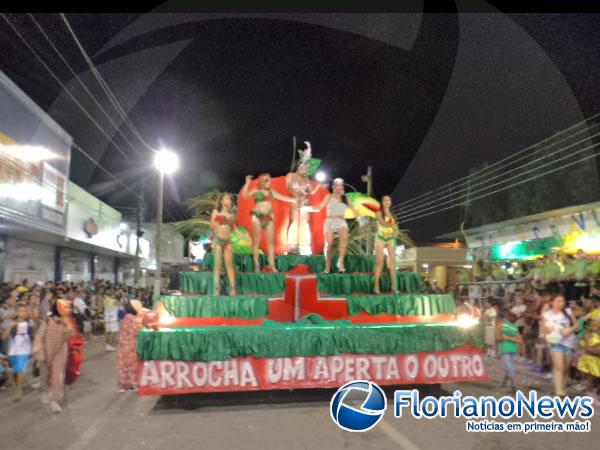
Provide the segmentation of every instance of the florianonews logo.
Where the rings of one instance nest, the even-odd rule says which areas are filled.
[[[342,429],[353,432],[362,432],[367,431],[374,427],[381,419],[386,411],[387,401],[384,391],[376,384],[370,381],[364,380],[357,380],[345,384],[336,391],[331,400],[330,407],[330,412],[332,420]]]

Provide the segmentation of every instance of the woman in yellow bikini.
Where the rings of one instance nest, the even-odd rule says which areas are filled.
[[[595,320],[589,315],[591,321],[587,327],[583,342],[580,343],[580,348],[583,354],[580,357],[578,363],[578,369],[586,375],[586,395],[592,396],[595,408],[600,407],[600,401],[596,393],[598,380],[600,380],[600,317]]]
[[[391,211],[392,202],[391,197],[386,195],[381,198],[382,209],[376,213],[376,217],[378,228],[375,238],[375,244],[376,262],[374,272],[374,294],[380,294],[380,278],[384,263],[385,251],[387,249],[387,266],[390,273],[392,292],[397,293],[396,266],[395,262],[396,252],[396,238],[398,231],[396,220]]]
[[[233,207],[233,197],[227,193],[222,193],[217,202],[217,208],[212,211],[210,222],[210,227],[214,234],[213,248],[215,261],[214,274],[214,295],[220,295],[220,280],[222,259],[224,259],[230,286],[230,295],[237,295],[235,273],[233,257],[233,250],[231,244],[231,233],[235,226],[236,217],[232,211]]]
[[[261,229],[266,230],[269,267],[273,272],[277,272],[275,265],[274,219],[272,207],[273,198],[290,203],[296,203],[296,199],[282,195],[271,189],[271,175],[266,173],[259,176],[259,186],[255,189],[250,190],[249,186],[253,176],[247,176],[245,184],[240,194],[245,197],[254,197],[255,206],[251,213],[252,215],[252,228],[253,250],[254,268],[256,273],[260,271],[259,254],[259,247],[261,240]]]

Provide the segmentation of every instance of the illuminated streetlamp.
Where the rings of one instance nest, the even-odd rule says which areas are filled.
[[[154,286],[154,295],[160,295],[161,285],[161,259],[160,255],[161,249],[161,235],[163,208],[164,174],[171,175],[179,168],[179,159],[176,153],[168,149],[160,149],[155,155],[154,164],[159,173],[158,207],[157,212],[156,239],[155,247],[156,251],[156,266]]]

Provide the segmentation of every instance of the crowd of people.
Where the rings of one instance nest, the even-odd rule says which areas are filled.
[[[7,389],[7,385],[14,384],[15,401],[22,400],[27,378],[31,379],[30,386],[35,390],[41,390],[42,402],[48,404],[53,412],[58,413],[62,411],[60,404],[64,399],[64,384],[72,384],[79,377],[79,369],[83,356],[80,348],[94,335],[105,335],[105,352],[118,351],[118,384],[121,392],[136,388],[135,371],[137,367],[136,336],[142,325],[143,314],[149,311],[153,295],[152,290],[132,288],[99,280],[85,283],[62,282],[30,283],[25,280],[18,284],[0,284],[0,389]]]
[[[513,281],[509,284],[492,284],[485,286],[478,293],[484,300],[484,313],[485,339],[488,356],[502,358],[505,370],[503,385],[508,384],[511,390],[516,390],[515,379],[516,365],[525,366],[527,370],[552,380],[555,395],[566,396],[568,387],[592,396],[599,405],[597,392],[600,376],[600,258],[587,256],[580,250],[576,256],[551,255],[531,263],[517,265],[523,269],[520,273],[506,274],[506,265],[491,264],[489,273],[475,271],[479,281]]]
[[[560,283],[565,290],[565,294],[570,297],[581,297],[589,287],[590,280],[600,279],[600,255],[590,255],[579,249],[575,255],[557,252],[531,260],[517,261],[487,262],[479,260],[474,263],[470,272],[465,271],[463,282],[497,282],[506,281],[515,283],[519,282],[529,284],[538,289],[542,288],[549,283]]]
[[[499,281],[485,286],[478,294],[484,301],[482,318],[484,323],[486,349],[489,357],[502,359],[506,371],[502,385],[516,391],[516,369],[519,365],[552,381],[556,396],[566,396],[567,388],[588,393],[600,407],[597,390],[600,378],[600,258],[586,256],[581,250],[576,257],[552,255],[529,264],[517,264],[523,272],[506,274],[506,265],[477,263],[473,268],[473,279],[480,281]],[[0,283],[0,390],[13,384],[16,402],[23,397],[27,379],[31,388],[42,391],[41,398],[56,413],[61,412],[65,384],[71,384],[78,378],[82,355],[78,349],[94,335],[104,335],[106,352],[117,351],[118,385],[120,392],[137,389],[137,335],[150,311],[153,293],[151,289],[138,289],[102,281],[74,283],[70,282],[30,283],[24,279],[20,284]],[[437,286],[431,284],[430,290],[437,293]]]

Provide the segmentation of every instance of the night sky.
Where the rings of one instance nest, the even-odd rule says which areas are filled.
[[[464,125],[447,105],[449,94],[462,98],[483,97],[469,80],[456,87],[466,49],[473,54],[465,38],[491,30],[489,16],[469,17],[468,32],[456,13],[399,15],[393,19],[363,19],[363,30],[375,30],[377,39],[347,31],[357,24],[356,19],[330,18],[336,27],[275,17],[201,20],[200,14],[188,23],[179,16],[170,17],[132,14],[100,15],[67,14],[73,29],[145,141],[153,146],[167,145],[180,153],[184,165],[167,189],[165,221],[185,218],[185,198],[215,188],[238,192],[246,175],[270,171],[274,176],[287,174],[292,158],[292,136],[312,142],[314,155],[323,160],[323,168],[333,177],[340,176],[360,190],[366,189],[359,176],[372,164],[377,197],[397,190],[397,199],[402,200],[466,175],[471,166],[496,160],[546,137],[547,133],[600,111],[600,18],[596,15],[571,14],[567,15],[524,14],[503,16],[504,20],[535,44],[533,48],[565,79],[563,93],[548,92],[548,98],[559,95],[551,107],[544,106],[538,91],[535,98],[523,99],[523,105],[538,104],[547,115],[520,111],[527,122],[507,106],[485,115],[485,125],[468,126],[478,105],[454,108],[465,113]],[[150,169],[151,154],[141,141],[124,125],[96,83],[58,14],[34,16],[134,147],[118,134],[82,89],[27,15],[11,14],[7,16],[106,131],[115,136],[111,144],[79,110],[2,19],[0,29],[4,50],[0,55],[0,68],[72,135],[75,141],[136,191],[143,185],[148,218],[154,213],[156,174]],[[70,179],[115,206],[136,204],[134,199],[74,149]],[[426,242],[442,232],[456,230],[458,218],[451,212],[409,224],[412,236]],[[506,82],[506,72],[479,68],[473,78],[485,78],[490,86]],[[532,58],[523,50],[519,59],[532,62],[527,73],[538,74]],[[503,137],[494,145],[481,149],[490,135]],[[495,59],[494,46],[484,52],[491,62]],[[535,78],[527,82],[551,90]],[[480,98],[481,104],[498,104],[492,99]],[[504,90],[493,95],[506,98]],[[515,130],[515,121],[524,125]]]

